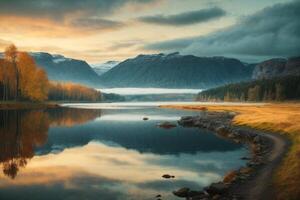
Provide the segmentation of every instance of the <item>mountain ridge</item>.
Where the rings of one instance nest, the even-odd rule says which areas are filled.
[[[34,59],[38,65],[46,71],[50,80],[56,81],[71,82],[89,85],[90,86],[98,86],[102,84],[98,76],[87,62],[83,60],[79,60],[71,58],[68,58],[62,55],[56,54],[52,54],[44,52],[31,52],[30,54]]]
[[[120,63],[110,70],[100,76],[100,77],[108,86],[115,87],[137,87],[135,86],[144,87],[156,87],[179,88],[206,88],[239,81],[251,79],[253,67],[252,66],[248,67],[238,60],[233,58],[219,57],[199,57],[191,55],[181,55],[177,52],[169,54],[162,54],[164,53],[147,55],[140,54],[134,58],[130,58]]]

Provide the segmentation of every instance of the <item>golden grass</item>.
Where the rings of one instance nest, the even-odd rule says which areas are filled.
[[[239,113],[233,120],[233,123],[237,125],[243,125],[262,130],[265,130],[285,135],[291,139],[292,145],[281,165],[279,166],[274,175],[274,186],[277,193],[277,199],[292,200],[300,199],[300,103],[287,103],[283,104],[250,105],[227,105],[195,105],[161,106],[168,108],[202,110],[207,109],[211,111],[231,111]]]

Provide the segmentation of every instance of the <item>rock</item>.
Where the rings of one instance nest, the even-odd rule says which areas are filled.
[[[238,139],[234,139],[233,141],[238,144],[240,144],[242,142]]]
[[[175,176],[167,174],[165,174],[161,176],[166,179],[175,178]]]
[[[158,127],[166,129],[170,129],[175,127],[178,125],[168,122],[165,122],[158,124]]]
[[[223,182],[226,183],[230,183],[236,180],[237,176],[237,172],[235,171],[231,171],[227,173],[224,177]]]
[[[190,189],[185,187],[183,188],[182,188],[176,191],[173,191],[173,193],[175,196],[182,197],[188,197],[188,194],[190,190]]]
[[[155,198],[158,198],[163,197],[159,194],[155,196],[157,197]]]
[[[244,167],[239,170],[240,172],[240,173],[244,174],[248,174],[252,172],[253,169],[249,167]]]
[[[222,194],[226,192],[227,188],[227,187],[224,183],[220,182],[218,183],[213,183],[208,187],[205,188],[205,189],[208,193],[213,195],[218,194]]]
[[[181,120],[185,121],[186,120],[190,120],[194,118],[195,117],[187,116],[183,116],[185,117],[181,117]]]
[[[217,194],[213,196],[212,199],[213,200],[217,200],[221,199],[221,195]]]
[[[209,195],[202,194],[204,195],[200,195],[194,196],[190,199],[192,200],[208,200],[209,199]]]
[[[144,117],[143,120],[146,121],[150,119],[148,117]]]
[[[231,117],[233,117],[237,115],[237,113],[235,112],[228,112],[228,115]]]
[[[229,133],[230,132],[227,126],[226,128],[224,125],[222,125],[216,128],[216,132],[222,135],[225,135]]]
[[[202,195],[206,196],[205,195],[203,191],[194,191],[192,190],[188,192],[188,197],[201,196],[201,195],[204,196]]]
[[[253,142],[256,143],[260,143],[261,141],[261,137],[260,136],[256,136],[253,138]]]

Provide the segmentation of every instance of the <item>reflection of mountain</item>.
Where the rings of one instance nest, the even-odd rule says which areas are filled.
[[[0,111],[0,164],[2,164],[3,169],[3,173],[14,179],[18,172],[20,167],[25,167],[29,159],[33,157],[35,153],[35,149],[44,146],[47,140],[49,125],[64,126],[71,126],[92,120],[100,116],[100,111],[82,110],[66,108],[62,108],[58,109],[51,109],[48,111],[38,110],[32,111],[26,110],[12,110]]]
[[[0,138],[0,162],[3,166],[3,173],[12,178],[16,176],[20,167],[25,167],[28,160],[34,156],[34,151],[35,147],[44,145],[47,140],[47,132],[49,127],[49,123],[48,118],[46,113],[42,111],[0,111]]]

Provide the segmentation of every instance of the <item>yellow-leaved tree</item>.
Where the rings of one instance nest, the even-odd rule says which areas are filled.
[[[21,93],[23,98],[28,99],[34,101],[43,101],[47,99],[48,95],[49,82],[48,81],[47,75],[44,70],[39,68],[36,64],[34,60],[28,53],[24,52],[20,52],[19,54],[18,52],[18,60],[17,64],[20,75],[20,87]]]

